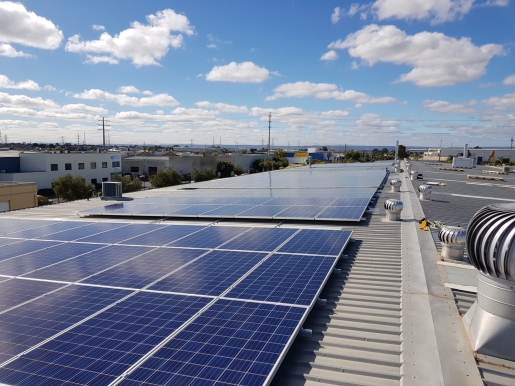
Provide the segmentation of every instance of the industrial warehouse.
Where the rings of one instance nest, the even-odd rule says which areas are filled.
[[[315,165],[127,194],[122,201],[84,200],[5,213],[0,218],[0,286],[2,290],[0,384],[128,384],[369,385],[509,385],[514,383],[513,302],[509,296],[513,247],[514,175],[499,168],[478,167],[469,171],[407,160],[399,162]]]

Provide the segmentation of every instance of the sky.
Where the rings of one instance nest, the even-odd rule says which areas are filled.
[[[108,137],[111,144],[192,144],[202,146],[267,145],[269,113],[274,147],[337,146],[341,145],[392,146],[397,140],[409,146],[509,146],[515,134],[515,0],[453,0],[291,1],[187,0],[183,1],[95,0],[33,0],[20,2],[0,1],[0,141],[102,144],[98,121],[105,117],[109,125]]]

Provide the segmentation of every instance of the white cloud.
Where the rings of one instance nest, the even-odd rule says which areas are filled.
[[[102,31],[106,30],[104,29],[106,28],[102,25],[97,25],[93,24],[92,27],[93,30]]]
[[[196,106],[204,108],[213,108],[221,112],[232,113],[244,113],[248,112],[248,108],[245,106],[239,106],[222,103],[213,103],[206,101],[201,101],[194,104],[196,105]]]
[[[15,48],[10,45],[5,43],[1,43],[0,46],[0,56],[11,57],[11,58],[18,57],[32,57],[32,55],[28,54],[25,53],[21,51],[17,51]]]
[[[380,97],[378,98],[372,97],[364,93],[351,90],[340,91],[335,84],[303,82],[296,82],[294,83],[288,83],[280,85],[273,90],[274,94],[266,98],[266,100],[274,100],[280,98],[299,98],[312,96],[318,99],[332,99],[344,101],[352,101],[360,103],[388,103],[396,101],[393,97]]]
[[[125,94],[114,94],[97,89],[91,89],[77,94],[73,94],[73,97],[80,99],[95,100],[112,101],[121,105],[128,105],[136,107],[157,106],[175,106],[179,104],[178,100],[167,94],[158,94],[148,97],[144,97],[140,98],[129,96]]]
[[[340,12],[340,8],[338,7],[336,7],[333,12],[331,16],[331,20],[333,24],[337,24],[341,17]]]
[[[355,128],[359,130],[370,130],[385,133],[394,133],[399,131],[400,122],[393,120],[383,120],[379,114],[363,114],[356,120],[355,124]]]
[[[331,111],[326,111],[321,113],[320,115],[325,118],[340,118],[345,117],[349,115],[349,113],[348,111],[338,110],[329,110]]]
[[[503,80],[503,84],[506,85],[511,86],[515,86],[515,74],[510,76],[509,76]]]
[[[109,111],[105,109],[106,108],[89,106],[84,104],[66,104],[68,105],[63,105],[60,109],[60,111],[65,112],[71,113],[94,114],[105,114]]]
[[[16,44],[43,49],[49,49],[53,50],[58,48],[63,38],[63,34],[51,21],[32,12],[27,10],[23,4],[8,1],[0,2],[0,44],[0,56],[15,57],[31,56],[16,50],[9,44]]]
[[[94,64],[104,63],[113,64],[118,64],[119,62],[118,60],[112,57],[108,56],[95,56],[87,54],[87,60],[83,63]]]
[[[502,46],[495,44],[488,44],[481,46],[475,46],[469,38],[456,39],[437,32],[423,32],[413,35],[408,35],[393,25],[383,26],[372,24],[354,33],[348,35],[346,39],[333,42],[327,47],[331,49],[348,49],[349,55],[356,58],[361,58],[363,62],[371,66],[378,62],[389,62],[397,64],[405,64],[414,67],[409,73],[401,75],[397,82],[411,82],[419,86],[429,87],[451,85],[463,82],[468,82],[480,78],[485,72],[485,67],[493,56],[503,54]]]
[[[477,112],[477,110],[471,107],[475,104],[475,100],[468,103],[452,104],[446,101],[434,100],[425,100],[423,103],[424,110],[425,109],[435,113],[446,114],[472,114]]]
[[[44,90],[49,91],[56,91],[58,90],[54,87],[50,85],[45,85],[43,88]]]
[[[333,50],[331,50],[325,53],[321,56],[320,60],[328,61],[332,61],[337,59],[338,58],[338,54]]]
[[[25,95],[13,95],[6,93],[0,92],[0,104],[10,107],[36,108],[42,108],[40,109],[51,108],[56,108],[60,106],[53,101],[48,99],[43,99],[40,97],[33,98]]]
[[[212,43],[211,43],[207,45],[207,49],[208,48],[212,49],[217,48],[216,44]]]
[[[141,92],[143,93],[141,94],[149,96],[153,95],[153,92],[149,91],[150,90],[146,90]]]
[[[211,81],[222,81],[240,83],[260,83],[270,78],[270,72],[265,68],[258,66],[252,62],[244,62],[240,63],[232,62],[227,65],[221,66],[215,66],[206,76],[206,80]]]
[[[418,20],[431,20],[431,24],[436,24],[457,19],[467,13],[472,9],[475,0],[377,0],[373,5],[373,9],[377,18],[383,20],[393,18],[397,19]]]
[[[483,83],[478,86],[480,88],[487,88],[494,87],[498,84],[490,82],[488,83]]]
[[[353,107],[357,108],[361,108],[364,106],[360,103],[357,104]]]
[[[186,16],[177,13],[170,9],[165,10],[146,16],[148,24],[146,25],[136,21],[131,23],[131,28],[122,31],[116,35],[112,36],[107,32],[103,32],[98,40],[82,41],[80,35],[75,35],[69,38],[65,48],[68,52],[84,53],[105,54],[100,56],[94,55],[88,59],[87,63],[94,63],[107,62],[113,64],[121,60],[131,60],[136,67],[151,65],[159,65],[158,60],[164,57],[168,52],[170,47],[179,49],[183,44],[183,34],[192,35],[194,30]],[[174,35],[170,32],[181,32]],[[106,61],[108,57],[112,61]]]
[[[483,101],[484,104],[497,106],[502,107],[515,107],[515,93],[511,93],[513,94],[506,94],[502,96],[489,98]]]
[[[32,80],[28,80],[20,82],[17,83],[11,80],[6,76],[4,75],[0,75],[0,88],[15,89],[25,89],[30,90],[37,91],[41,89],[40,87],[36,82]]]
[[[124,93],[124,94],[135,93],[140,93],[139,89],[138,89],[134,86],[128,85],[130,86],[122,86],[117,89],[117,92]]]

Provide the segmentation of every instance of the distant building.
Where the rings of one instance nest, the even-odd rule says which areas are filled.
[[[94,152],[14,152],[10,151],[9,154],[0,153],[0,181],[11,182],[33,182],[37,184],[37,189],[48,189],[52,188],[52,181],[67,174],[75,175],[80,175],[85,178],[86,182],[97,184],[102,182],[111,180],[111,175],[115,173],[121,173],[122,169],[121,164],[121,156],[119,153],[105,152],[98,153]]]
[[[0,212],[4,212],[21,209],[31,208],[38,205],[37,198],[37,188],[35,183],[29,182],[0,182]]]
[[[310,149],[307,151],[287,152],[287,158],[290,164],[296,164],[307,163],[308,157],[310,157],[314,160],[325,162],[332,162],[332,157],[331,152],[317,151],[309,151]]]
[[[495,160],[501,157],[507,158],[511,161],[515,161],[515,149],[486,149],[468,148],[468,152],[470,153],[470,157],[473,158],[475,163],[479,164],[486,163],[493,151]],[[463,156],[463,148],[455,148],[429,148],[423,155],[423,160],[429,160],[433,161],[440,160],[446,160],[450,156],[454,157]]]

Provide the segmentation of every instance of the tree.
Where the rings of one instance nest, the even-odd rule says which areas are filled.
[[[158,171],[157,173],[150,177],[150,182],[153,187],[158,188],[177,185],[181,185],[181,175],[175,170],[170,168],[166,168]]]
[[[401,158],[408,158],[410,156],[409,152],[406,151],[406,146],[399,144],[398,151],[398,157]]]
[[[231,173],[234,169],[234,165],[230,162],[224,161],[222,161],[217,164],[217,170],[222,178],[225,177],[230,177]]]
[[[281,167],[286,168],[289,164],[289,163],[286,157],[287,157],[287,152],[282,149],[278,149],[274,151],[273,157],[274,163],[273,167],[274,169],[278,169]]]
[[[206,157],[207,154],[206,151],[200,151],[199,153],[202,157]]]
[[[216,172],[214,169],[207,167],[203,167],[205,168],[194,169],[191,174],[191,178],[196,182],[206,181],[211,180],[216,178]]]
[[[222,148],[221,151],[223,154],[228,154],[229,152],[230,151],[226,148]]]
[[[324,146],[320,149],[323,151],[328,151],[328,150],[327,146]]]
[[[142,186],[142,181],[138,178],[131,178],[131,176],[127,175],[114,174],[113,176],[112,174],[112,181],[117,182],[121,182],[122,184],[122,191],[123,193],[127,193],[141,190]]]
[[[79,175],[73,176],[70,174],[66,174],[66,175],[52,181],[52,187],[57,196],[67,201],[71,201],[75,200],[88,198],[95,190],[94,184],[86,183],[85,178]]]
[[[247,150],[245,149],[244,149],[240,151],[240,154],[247,154]]]

